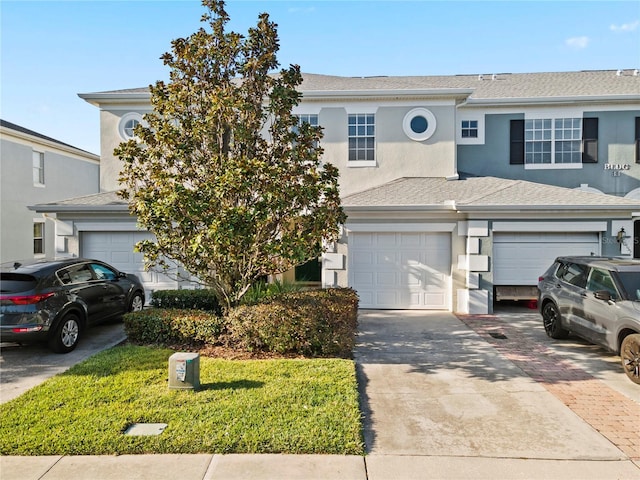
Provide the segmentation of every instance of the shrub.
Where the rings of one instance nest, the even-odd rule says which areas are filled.
[[[334,356],[346,358],[352,355],[357,327],[358,298],[356,292],[349,288],[330,288],[284,293],[265,299],[262,303],[250,305],[242,305],[230,311],[226,318],[226,332],[223,340],[229,345],[251,351],[263,351],[284,354],[294,353],[309,356]]]
[[[252,285],[248,291],[242,296],[240,303],[244,305],[256,304],[270,297],[272,297],[278,294],[303,290],[304,287],[298,284],[289,282],[284,282],[277,280],[270,282],[260,281]]]
[[[152,306],[165,309],[186,309],[203,310],[217,313],[219,315],[221,312],[221,307],[212,289],[199,289],[195,290],[185,289],[181,290],[161,290],[154,292],[151,302]]]
[[[124,320],[125,331],[130,341],[134,343],[146,345],[173,345],[177,344],[195,346],[218,343],[218,339],[223,330],[223,319],[214,313],[197,310],[153,308],[137,312],[132,312],[125,315]]]

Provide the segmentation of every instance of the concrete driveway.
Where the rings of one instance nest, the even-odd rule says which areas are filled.
[[[362,311],[356,352],[363,410],[365,415],[365,443],[372,462],[377,456],[384,457],[392,473],[395,459],[415,457],[469,457],[491,459],[526,459],[587,461],[584,473],[588,474],[588,461],[621,461],[640,460],[633,450],[625,452],[570,408],[541,381],[533,377],[497,346],[487,341],[486,331],[478,333],[455,315],[446,312]],[[529,343],[519,342],[529,351],[536,342],[547,341],[534,326],[508,327],[518,318],[489,317],[472,319],[480,325],[495,327],[495,319],[499,318],[503,327],[496,337],[506,337],[504,330],[509,328],[509,336],[519,329],[532,330],[533,339]],[[624,397],[631,405],[629,430],[636,429],[640,411],[640,388],[625,379],[632,398]],[[603,352],[596,352],[588,364],[596,371]],[[534,312],[528,316],[525,311],[525,321],[533,321]],[[577,360],[584,367],[584,354]],[[565,353],[570,364],[572,352]]]
[[[123,323],[111,323],[91,327],[84,334],[75,350],[67,354],[57,354],[50,351],[44,344],[22,345],[8,343],[0,343],[0,404],[17,397],[51,377],[64,371],[100,351],[115,345],[126,339]]]

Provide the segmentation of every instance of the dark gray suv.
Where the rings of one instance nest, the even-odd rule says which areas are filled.
[[[44,340],[48,342],[51,349],[59,353],[67,353],[75,348],[85,328],[93,324],[120,317],[128,311],[143,309],[145,296],[143,285],[135,275],[126,274],[103,262],[96,260],[75,258],[59,260],[43,260],[5,264],[0,265],[0,341],[7,342],[27,343]]]
[[[538,280],[539,298],[538,304],[546,333],[552,338],[559,339],[566,338],[570,332],[591,342],[602,346],[615,353],[620,355],[623,368],[628,378],[640,385],[640,260],[609,257],[594,257],[563,256],[557,258],[553,264]]]

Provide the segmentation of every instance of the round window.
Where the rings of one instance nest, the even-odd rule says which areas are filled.
[[[119,125],[119,134],[123,140],[129,140],[135,137],[134,131],[135,127],[143,121],[141,114],[132,112],[124,115],[121,119]]]
[[[424,108],[415,108],[406,114],[403,121],[403,129],[406,135],[413,140],[418,141],[422,141],[426,140],[432,136],[436,129],[436,120],[434,115],[428,110]]]

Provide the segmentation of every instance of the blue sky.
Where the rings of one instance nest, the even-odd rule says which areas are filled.
[[[278,56],[281,65],[298,64],[304,72],[351,76],[390,75],[434,75],[640,68],[640,0],[608,1],[418,1],[363,0],[357,1],[265,1],[231,0],[226,2],[230,29],[242,33],[255,24],[260,13],[266,11],[278,26],[281,47]],[[99,110],[79,98],[76,94],[146,86],[160,79],[168,79],[168,71],[158,58],[169,49],[171,40],[191,34],[201,26],[202,5],[198,0],[96,1],[56,1],[0,0],[0,117],[88,151],[99,153]]]

